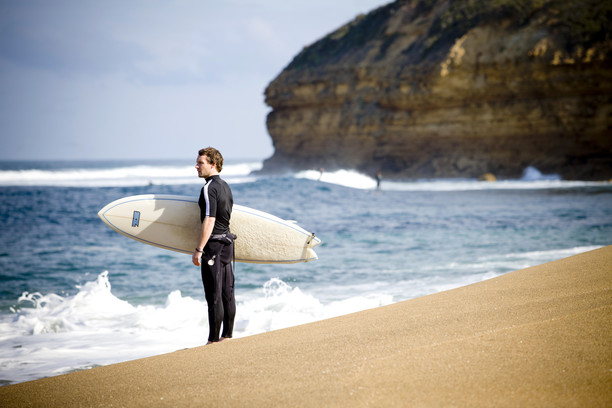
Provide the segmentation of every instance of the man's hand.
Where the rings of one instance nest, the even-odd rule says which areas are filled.
[[[192,263],[197,266],[201,266],[201,258],[203,255],[203,251],[213,230],[216,221],[216,217],[212,217],[208,216],[203,221],[201,229],[200,238],[196,245],[195,251],[192,256]],[[198,251],[201,247],[202,251]]]
[[[196,266],[200,266],[201,264],[201,262],[202,252],[194,251],[193,255],[192,256],[192,263]]]

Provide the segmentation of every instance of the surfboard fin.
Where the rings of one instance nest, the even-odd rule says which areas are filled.
[[[306,241],[304,249],[304,255],[305,262],[307,262],[318,259],[318,257],[312,248],[314,246],[320,244],[320,240],[316,239],[316,235],[315,233],[311,233],[311,234]]]
[[[316,236],[316,234],[315,233],[311,233],[310,237],[307,239],[306,244],[309,248],[311,248],[313,243]]]

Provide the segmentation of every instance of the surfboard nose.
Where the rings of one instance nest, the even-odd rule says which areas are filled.
[[[106,217],[105,216],[106,212],[109,210],[110,206],[111,203],[99,210],[97,214],[100,219],[107,225],[110,226],[110,225]]]

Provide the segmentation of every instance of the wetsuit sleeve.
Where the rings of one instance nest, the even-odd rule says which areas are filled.
[[[208,217],[216,217],[217,211],[217,190],[214,185],[212,185],[208,192],[209,194],[209,201],[208,210],[207,214],[204,214]]]
[[[199,203],[200,211],[200,217],[202,223],[206,217],[216,217],[217,207],[217,190],[212,183],[207,183],[202,189],[200,193]]]

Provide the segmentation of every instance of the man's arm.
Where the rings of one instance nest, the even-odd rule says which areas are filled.
[[[192,256],[192,261],[195,266],[200,266],[203,252],[198,252],[198,250],[203,251],[203,249],[211,235],[216,221],[216,217],[206,217],[202,225],[200,237],[198,243],[194,252]]]

